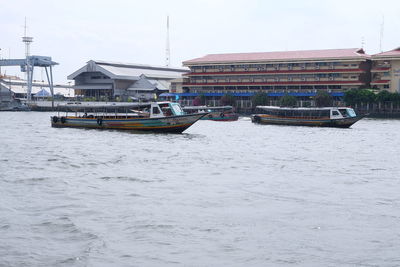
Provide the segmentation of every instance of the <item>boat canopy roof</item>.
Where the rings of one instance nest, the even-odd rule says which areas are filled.
[[[103,110],[107,109],[111,110],[115,109],[124,108],[130,109],[135,108],[140,108],[149,107],[153,104],[159,104],[157,105],[172,103],[170,102],[145,102],[137,103],[139,102],[133,103],[106,103],[102,102],[96,103],[74,102],[69,102],[71,103],[61,104],[56,107],[68,108],[72,110]]]
[[[207,106],[187,106],[182,108],[185,110],[198,110],[202,109],[201,110],[205,109],[218,110],[225,110],[234,108],[231,106],[217,106],[213,107]]]

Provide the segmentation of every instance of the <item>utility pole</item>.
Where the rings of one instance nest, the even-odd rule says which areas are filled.
[[[169,16],[167,16],[167,29],[166,46],[166,67],[169,67],[170,65],[170,51],[169,34]]]
[[[23,43],[25,43],[25,52],[26,62],[27,82],[27,100],[30,101],[31,99],[32,86],[33,70],[33,66],[31,66],[31,63],[29,58],[30,54],[30,45],[33,41],[33,37],[27,37],[26,35],[27,33],[26,18],[25,16],[24,35],[22,38]]]
[[[380,48],[380,52],[383,52],[382,46],[384,31],[384,15],[382,15],[382,21],[380,31],[380,42],[379,44]]]

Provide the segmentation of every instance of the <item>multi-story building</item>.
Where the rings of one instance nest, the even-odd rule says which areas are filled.
[[[371,84],[372,88],[381,89],[387,90],[391,92],[400,92],[400,47],[390,51],[384,52],[378,54],[372,55],[372,67],[371,71],[372,75],[372,80]]]
[[[188,78],[183,84],[186,93],[196,93],[210,95],[210,93],[219,94],[230,93],[237,96],[244,107],[250,107],[250,96],[256,92],[262,91],[274,96],[279,96],[287,93],[299,96],[309,96],[314,94],[319,90],[324,90],[337,95],[343,94],[347,89],[370,87],[370,56],[366,54],[363,49],[355,48],[353,49],[342,49],[295,51],[252,53],[212,54],[183,62],[183,65],[190,68],[190,72],[184,75]]]

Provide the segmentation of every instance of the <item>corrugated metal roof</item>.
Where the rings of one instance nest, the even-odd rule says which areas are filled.
[[[84,72],[101,72],[113,79],[119,79],[138,80],[142,74],[149,78],[172,79],[180,78],[183,74],[189,71],[188,69],[162,67],[146,65],[136,64],[117,63],[115,62],[99,61],[89,60],[87,64],[67,77],[69,79],[73,79],[79,75]]]
[[[183,62],[184,65],[189,65],[201,63],[212,63],[235,62],[249,62],[272,61],[306,60],[325,59],[331,59],[335,58],[339,59],[346,58],[354,58],[365,59],[370,57],[369,55],[365,54],[364,50],[360,48],[351,48],[349,49],[337,49],[315,50],[293,51],[266,52],[244,53],[213,54],[208,55]]]
[[[111,78],[114,78],[127,79],[131,78],[135,80],[138,76],[144,75],[149,78],[158,78],[175,79],[181,77],[181,73],[179,72],[171,71],[167,70],[145,69],[138,68],[120,67],[108,65],[98,65],[102,68],[112,73],[115,76]]]
[[[172,67],[160,66],[144,64],[131,63],[117,62],[110,61],[96,60],[91,60],[97,64],[102,65],[107,65],[119,67],[131,68],[150,69],[163,70],[179,72],[187,72],[190,70],[187,68],[182,68]]]
[[[388,51],[376,54],[372,56],[373,58],[378,57],[400,57],[400,47],[397,48],[389,51]]]
[[[165,80],[149,79],[148,80],[148,81],[155,85],[158,88],[156,89],[165,90],[169,90],[170,82],[165,81]]]

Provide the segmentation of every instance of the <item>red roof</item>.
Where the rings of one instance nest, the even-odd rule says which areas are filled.
[[[353,48],[349,49],[338,49],[316,50],[294,51],[268,52],[244,53],[215,54],[210,54],[203,57],[197,58],[183,62],[183,64],[187,65],[199,63],[208,63],[231,62],[244,62],[265,61],[300,60],[319,59],[342,58],[358,58],[362,59],[371,57],[369,55],[365,54],[364,50],[360,48]]]
[[[388,51],[380,53],[373,55],[373,57],[378,57],[382,56],[387,57],[399,57],[400,55],[400,47],[397,48],[389,51]]]

